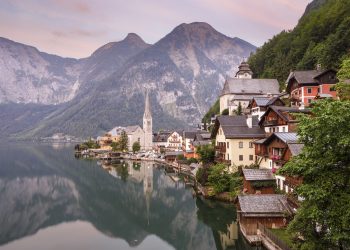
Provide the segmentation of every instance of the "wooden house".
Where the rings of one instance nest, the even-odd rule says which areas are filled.
[[[311,112],[306,109],[301,110],[295,107],[273,106],[269,106],[266,111],[261,117],[259,124],[260,126],[264,127],[266,133],[283,132],[295,132],[297,127],[298,122],[296,118],[295,113],[305,113],[307,114]]]
[[[281,228],[286,227],[294,212],[292,207],[287,200],[286,196],[277,194],[266,194],[264,195],[239,195],[237,203],[237,217],[243,234],[246,238],[250,236],[257,235],[257,228],[258,222],[267,228]]]
[[[243,169],[243,182],[244,192],[248,194],[274,194],[275,192],[276,181],[274,175],[273,175],[271,170],[267,169]]]

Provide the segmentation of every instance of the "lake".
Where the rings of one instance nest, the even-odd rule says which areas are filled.
[[[150,162],[135,163],[125,162],[111,166],[106,166],[95,160],[75,159],[72,145],[45,145],[24,143],[18,144],[0,145],[0,250],[19,249],[162,249],[254,249],[245,242],[237,226],[234,205],[204,200],[192,196],[192,188],[186,186],[182,181],[174,181],[161,165]]]

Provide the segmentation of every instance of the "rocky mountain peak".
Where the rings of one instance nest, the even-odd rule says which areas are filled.
[[[133,44],[144,45],[146,44],[144,40],[138,35],[135,33],[128,33],[124,40],[122,41]]]

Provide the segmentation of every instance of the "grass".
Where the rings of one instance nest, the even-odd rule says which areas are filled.
[[[278,229],[268,229],[279,238],[285,242],[291,249],[293,249],[293,245],[291,235],[287,233],[287,232],[285,228],[282,228]]]

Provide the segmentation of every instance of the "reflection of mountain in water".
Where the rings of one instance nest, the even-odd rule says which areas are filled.
[[[216,238],[218,231],[204,220],[198,220],[197,214],[207,209],[212,210],[209,206],[194,202],[190,191],[183,188],[176,189],[174,183],[160,169],[156,168],[150,163],[143,163],[140,167],[129,165],[126,179],[114,177],[97,165],[95,161],[89,161],[75,160],[71,149],[64,148],[55,150],[47,146],[39,145],[13,145],[8,147],[0,146],[0,155],[2,162],[0,169],[0,239],[1,245],[28,235],[34,234],[40,229],[64,222],[79,220],[85,220],[91,223],[100,231],[109,236],[125,239],[131,246],[140,244],[147,235],[154,234],[166,241],[178,249],[216,249],[221,243]],[[233,209],[226,209],[226,213],[232,222]],[[222,221],[226,227],[227,221]],[[228,233],[223,228],[222,233]]]

